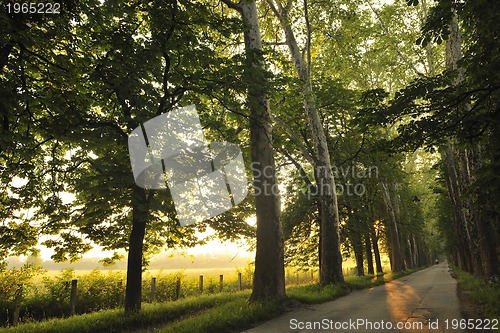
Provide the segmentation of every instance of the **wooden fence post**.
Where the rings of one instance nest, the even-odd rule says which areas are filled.
[[[77,292],[77,280],[75,279],[74,278],[71,282],[70,301],[70,315],[74,315],[75,313],[76,304]]]
[[[201,294],[203,291],[203,275],[200,275],[199,278],[199,290]]]
[[[151,280],[151,288],[150,299],[150,303],[151,303],[155,302],[156,298],[156,277],[153,277]]]
[[[240,271],[238,274],[238,290],[241,291],[242,289],[242,274]]]
[[[223,289],[223,276],[221,273],[219,283],[219,288],[221,292]]]

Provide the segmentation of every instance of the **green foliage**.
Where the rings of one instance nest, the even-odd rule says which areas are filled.
[[[156,280],[155,299],[159,302],[171,301],[176,299],[176,287],[178,279],[182,280],[185,276],[182,272],[178,272],[169,274],[165,274],[161,271],[155,274]],[[151,274],[144,274],[142,284],[143,292],[142,296],[144,302],[148,302],[150,297],[151,289]],[[181,288],[182,296],[180,297],[189,296],[195,294],[193,287],[187,287],[185,282],[182,289]]]
[[[42,275],[43,271],[31,265],[27,265],[21,269],[8,269],[0,273],[0,322],[4,324],[8,323],[16,306],[20,308],[20,322],[44,320],[56,317],[65,317],[71,315],[70,302],[71,280],[77,279],[77,292],[75,302],[75,314],[81,314],[95,312],[119,307],[123,305],[125,289],[125,273],[121,271],[112,271],[104,272],[96,269],[85,274],[77,275],[73,269],[66,269],[61,271],[54,277]],[[188,276],[182,271],[171,273],[160,271],[154,274],[156,281],[155,302],[169,302],[177,300],[177,280],[181,279],[179,298],[197,297],[221,292],[234,292],[238,290],[237,274],[224,276],[224,284],[222,290],[220,288],[219,279],[209,275],[205,276],[203,294],[199,292],[198,276]],[[152,273],[148,272],[143,276],[142,295],[144,304],[150,302]],[[242,289],[247,290],[251,288],[251,281],[253,274],[253,267],[249,266],[236,272],[242,272]],[[22,287],[22,299],[20,303],[16,303],[16,296],[19,292]]]
[[[155,327],[162,327],[160,332],[202,332],[213,331],[232,332],[247,329],[264,321],[278,316],[286,310],[281,303],[273,302],[262,302],[248,303],[249,291],[222,293],[212,295],[198,295],[168,302],[149,304],[144,304],[142,311],[138,313],[125,315],[123,310],[103,310],[89,314],[78,315],[63,319],[51,319],[36,323],[27,323],[12,327],[0,329],[1,333],[34,333],[63,332],[67,333],[76,332],[120,332],[124,330],[141,329]],[[345,285],[334,285],[322,286],[316,284],[288,287],[287,292],[289,298],[308,304],[319,303],[332,300],[349,293],[349,289],[364,289],[379,285],[398,277],[412,272],[407,271],[396,274],[391,273],[381,276],[347,277]],[[61,275],[71,279],[73,273],[65,270]]]
[[[33,277],[43,273],[40,267],[27,263],[20,269],[8,269],[0,270],[0,322],[3,324],[7,323],[12,320],[11,316],[16,306],[22,306],[22,299],[23,295],[28,294],[31,289],[32,289],[30,283]]]
[[[133,180],[127,146],[127,135],[141,123],[178,106],[192,103],[201,104],[202,118],[209,132],[235,132],[242,117],[225,114],[223,105],[242,109],[242,103],[226,102],[245,91],[236,69],[241,68],[241,57],[224,51],[232,41],[232,36],[242,30],[241,20],[227,18],[207,2],[186,1],[164,2],[77,1],[64,8],[64,13],[49,20],[47,16],[7,15],[2,7],[1,59],[2,103],[0,154],[1,177],[0,200],[1,235],[0,258],[25,253],[35,247],[41,235],[59,235],[45,241],[44,245],[55,250],[54,261],[75,260],[91,248],[91,241],[108,250],[127,249],[131,227]],[[194,235],[195,227],[180,228],[176,219],[172,199],[167,191],[150,191],[148,203],[148,226],[144,243],[145,260],[163,247],[192,246],[199,241]],[[253,236],[254,230],[245,223],[252,203],[248,200],[241,207],[214,220],[198,225],[198,230],[204,231],[208,225],[214,227],[218,235],[226,239],[237,239],[240,235]],[[67,192],[75,197],[71,203],[64,197]],[[118,258],[114,256],[105,260],[110,263]],[[231,118],[231,126],[225,123]]]

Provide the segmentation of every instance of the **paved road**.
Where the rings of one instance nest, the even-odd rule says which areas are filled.
[[[453,329],[453,319],[461,319],[460,304],[457,296],[455,280],[449,275],[447,263],[442,263],[374,288],[353,292],[336,300],[318,305],[308,306],[289,312],[284,315],[246,332],[251,333],[312,332],[438,332],[464,332],[459,329]]]

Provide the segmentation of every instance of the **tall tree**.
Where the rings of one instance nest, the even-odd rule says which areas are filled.
[[[221,0],[229,7],[239,12],[245,24],[244,36],[246,59],[245,76],[248,92],[248,107],[250,111],[250,138],[254,184],[257,227],[257,240],[255,266],[252,295],[249,300],[256,301],[270,299],[281,299],[285,297],[283,239],[280,218],[280,205],[272,140],[271,112],[269,106],[265,68],[261,42],[260,31],[255,0],[241,0],[238,4],[228,0]]]
[[[393,142],[398,150],[412,150],[423,146],[431,150],[437,146],[441,147],[445,178],[453,214],[452,224],[440,224],[441,228],[448,228],[453,230],[443,230],[443,234],[451,238],[450,243],[459,244],[454,249],[453,257],[463,269],[487,276],[497,274],[500,260],[497,249],[499,243],[498,212],[492,203],[497,197],[499,182],[493,171],[497,166],[498,142],[494,133],[498,133],[498,115],[499,77],[495,69],[498,65],[498,44],[490,42],[498,33],[498,26],[491,23],[498,17],[498,3],[483,1],[456,2],[444,0],[435,3],[426,13],[422,33],[416,43],[425,47],[426,54],[435,59],[436,53],[428,51],[438,48],[434,46],[446,39],[446,69],[440,74],[435,62],[428,65],[430,76],[417,79],[397,93],[387,108],[378,108],[376,124],[398,124],[398,135]],[[460,46],[460,34],[465,38],[464,48]],[[407,1],[412,6],[420,1]],[[448,214],[449,210],[442,210],[442,214]]]
[[[335,181],[332,169],[331,159],[324,128],[317,109],[311,78],[311,52],[312,32],[310,27],[307,0],[303,1],[303,6],[307,40],[305,48],[305,58],[300,50],[292,27],[290,14],[294,1],[290,0],[284,5],[278,0],[268,0],[267,2],[278,19],[283,30],[293,65],[300,81],[304,109],[308,121],[314,154],[314,176],[319,195],[320,238],[319,242],[320,284],[330,284],[344,281],[342,270],[342,258],[340,252],[339,221],[339,215]]]
[[[20,252],[35,246],[39,237],[46,235],[59,235],[44,241],[45,245],[55,250],[54,261],[76,260],[95,243],[107,250],[129,250],[127,281],[126,311],[137,311],[141,308],[142,271],[149,256],[167,246],[189,246],[197,243],[194,226],[180,228],[169,191],[144,190],[135,185],[130,167],[127,145],[127,135],[143,122],[173,109],[181,103],[193,103],[213,93],[215,79],[234,79],[226,64],[234,64],[225,54],[215,52],[218,47],[224,48],[227,33],[238,28],[233,20],[223,21],[204,3],[188,1],[162,1],[125,3],[118,1],[87,1],[74,3],[74,11],[65,11],[54,21],[23,16],[21,23],[18,16],[0,21],[13,25],[21,24],[23,32],[8,28],[5,38],[10,41],[7,72],[11,92],[23,91],[23,101],[16,106],[10,105],[10,97],[2,115],[6,132],[2,134],[2,153],[10,154],[16,146],[27,153],[19,156],[22,164],[14,165],[1,175],[11,182],[14,176],[26,179],[26,183],[15,189],[15,196],[9,205],[17,210],[31,208],[36,214],[13,221],[12,212],[5,212],[13,227],[1,228],[2,233],[12,235],[12,244],[22,244]],[[232,220],[222,217],[197,226],[200,231],[210,225],[232,238],[239,233],[237,229],[252,232],[245,222],[245,212]],[[69,192],[76,197],[71,203],[64,202],[62,192]],[[16,128],[9,125],[16,117],[23,122]],[[217,27],[208,34],[205,27],[210,24]],[[24,78],[24,88],[19,87],[18,75]],[[18,116],[29,105],[23,120]],[[7,132],[16,133],[7,140]],[[111,260],[120,258],[116,253]],[[34,156],[24,161],[24,156]]]

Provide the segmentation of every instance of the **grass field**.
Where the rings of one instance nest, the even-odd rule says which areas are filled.
[[[487,315],[493,318],[500,320],[500,281],[487,281],[482,278],[479,278],[456,268],[452,268],[456,276],[457,283],[466,290],[471,291],[471,296],[473,301],[486,306]]]
[[[122,309],[109,309],[62,319],[51,319],[39,322],[32,322],[6,328],[0,329],[0,333],[35,333],[62,332],[66,333],[115,332],[139,333],[152,331],[164,333],[171,332],[216,332],[220,333],[240,331],[251,327],[263,321],[276,317],[286,310],[281,302],[259,302],[248,304],[249,290],[207,294],[201,294],[190,296],[174,301],[149,304],[144,302],[142,312],[127,316]],[[389,280],[411,272],[395,275],[390,273],[383,276],[346,277],[346,284],[322,287],[315,283],[287,287],[287,294],[289,298],[303,303],[317,303],[332,300],[349,292],[349,290],[367,288],[384,283]]]

